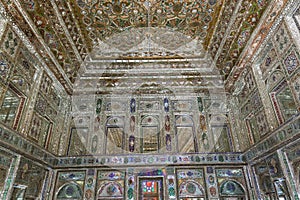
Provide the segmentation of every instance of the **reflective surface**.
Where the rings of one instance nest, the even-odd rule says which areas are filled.
[[[21,99],[16,94],[9,90],[8,89],[5,95],[2,104],[2,105],[0,109],[0,121],[11,127],[14,125],[14,121],[17,114]]]

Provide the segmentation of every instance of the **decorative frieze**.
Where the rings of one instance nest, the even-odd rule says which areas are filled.
[[[248,162],[253,161],[251,160],[256,159],[271,151],[279,148],[290,140],[292,139],[299,138],[300,128],[300,115],[299,113],[296,115],[288,121],[283,124],[267,137],[260,141],[255,145],[249,149],[244,153],[243,154]]]

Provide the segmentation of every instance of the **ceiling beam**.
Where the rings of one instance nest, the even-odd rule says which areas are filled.
[[[57,69],[64,79],[66,85],[65,86],[68,92],[70,92],[70,88],[72,91],[72,84],[67,76],[61,66],[58,62],[54,55],[51,51],[50,49],[45,42],[43,38],[40,34],[30,17],[29,17],[27,13],[22,7],[19,1],[20,0],[13,0],[14,4],[16,5],[20,12],[23,16],[26,21],[29,25],[34,33],[36,37],[47,53],[51,59]]]
[[[65,34],[76,56],[76,57],[81,64],[83,61],[79,53],[77,48],[72,39],[67,27],[66,28],[66,24],[65,24],[60,12],[59,11],[57,6],[55,2],[53,1],[55,0],[50,0],[50,2],[53,7],[59,21],[59,22],[63,28]]]
[[[239,11],[240,8],[243,1],[238,1],[238,3],[235,8],[234,12],[227,27],[226,31],[221,42],[218,50],[214,58],[214,63],[217,63],[218,60],[221,53],[222,53],[224,45],[227,39],[227,38],[231,31],[232,26],[234,23],[238,15]],[[218,22],[220,23],[223,21]]]

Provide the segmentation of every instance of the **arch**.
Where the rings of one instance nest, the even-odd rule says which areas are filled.
[[[282,71],[277,69],[277,70],[274,71],[268,76],[267,81],[267,88],[270,92],[280,81],[281,83],[281,80],[283,80],[285,76],[283,72]]]
[[[124,127],[124,118],[122,117],[116,116],[113,116],[109,117],[106,121],[106,126],[108,126],[113,127],[111,126],[118,127]]]
[[[210,117],[210,124],[227,124],[229,123],[228,118],[229,117],[225,114],[212,114]]]
[[[157,125],[158,127],[159,123],[159,119],[158,116],[148,115],[144,115],[146,116],[142,116],[141,121],[141,125],[148,126],[153,125],[153,126]]]
[[[203,186],[195,181],[191,180],[189,180],[182,182],[179,186],[179,198],[196,197],[204,197],[205,195],[205,194]]]
[[[58,191],[56,200],[57,199],[72,199],[72,200],[76,199],[80,200],[83,199],[83,192],[79,185],[77,183],[71,182],[67,182],[69,183],[65,183],[63,186],[62,185]]]
[[[175,118],[175,122],[176,126],[193,126],[194,124],[194,122],[192,116],[188,115],[176,115]]]
[[[220,186],[220,195],[222,196],[229,197],[227,196],[236,197],[244,196],[246,195],[245,190],[241,183],[238,182],[234,180],[226,180],[222,182]]]
[[[123,186],[119,183],[114,181],[108,181],[110,182],[105,182],[101,184],[97,193],[97,199],[106,200],[111,198],[112,199],[123,199],[124,194],[123,190]]]

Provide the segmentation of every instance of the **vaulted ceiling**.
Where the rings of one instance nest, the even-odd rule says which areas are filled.
[[[68,93],[72,94],[75,81],[85,60],[93,58],[92,61],[103,60],[103,56],[96,59],[92,52],[99,52],[99,49],[112,46],[125,52],[133,46],[140,37],[132,37],[132,30],[137,30],[158,28],[160,30],[164,29],[184,35],[184,39],[173,34],[171,39],[163,41],[160,38],[160,44],[166,44],[170,50],[170,44],[175,41],[177,50],[184,43],[196,42],[201,50],[201,59],[208,55],[225,81],[228,91],[245,66],[252,58],[256,50],[268,33],[269,29],[288,0],[200,0],[196,1],[188,0],[137,0],[133,1],[115,0],[111,1],[89,0],[0,0],[4,6],[6,14],[11,18],[13,24],[23,31],[33,47],[65,88]],[[155,52],[149,55],[136,55],[131,51],[127,51],[132,54],[118,54],[114,59],[136,60],[154,58],[163,58],[176,59],[176,55],[166,55],[166,52]],[[122,35],[123,41],[111,43],[117,35],[126,32],[130,33]],[[139,32],[142,37],[150,33]],[[128,45],[126,50],[120,43]],[[86,73],[92,76],[97,76],[97,74]]]

